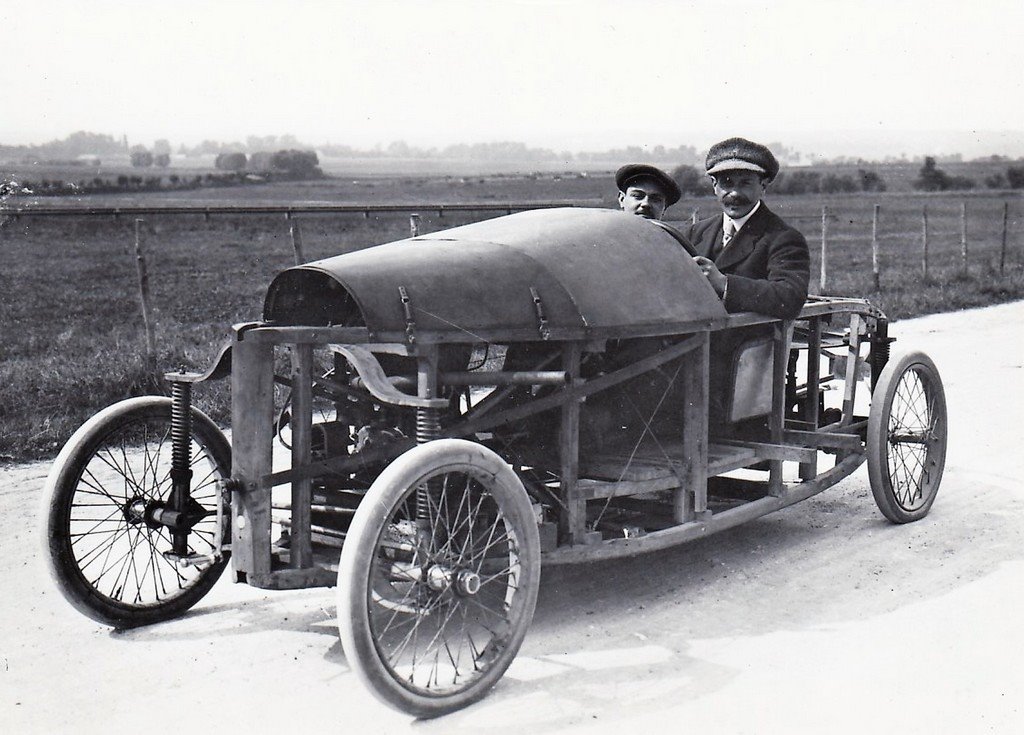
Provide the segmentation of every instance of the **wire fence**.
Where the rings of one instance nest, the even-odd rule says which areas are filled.
[[[860,199],[822,204],[819,211],[806,210],[806,200],[791,203],[785,196],[772,201],[772,207],[804,233],[810,246],[819,293],[828,293],[838,272],[854,267],[870,267],[872,287],[878,292],[889,269],[906,272],[908,259],[914,259],[921,276],[927,281],[935,272],[936,260],[949,272],[950,257],[955,259],[957,273],[967,274],[972,262],[981,263],[1002,277],[1009,265],[1019,265],[1020,257],[1011,258],[1010,248],[1016,243],[1019,224],[1008,200],[991,199],[924,201],[893,196],[882,203]],[[510,213],[532,209],[607,206],[601,199],[451,203],[259,205],[69,206],[0,207],[0,224],[26,219],[99,218],[134,221],[134,253],[138,263],[140,300],[143,313],[147,314],[146,257],[139,227],[143,217],[224,217],[284,215],[295,264],[306,262],[300,215],[360,215],[364,218],[409,213],[409,236],[418,236],[424,225],[422,215],[469,214]],[[716,202],[691,209],[689,218],[675,224],[682,224],[719,213]],[[869,251],[869,265],[857,255]],[[430,223],[443,226],[436,218]]]
[[[785,220],[803,232],[810,246],[820,293],[828,293],[838,269],[846,269],[852,262],[859,268],[870,267],[872,287],[879,291],[887,274],[897,271],[906,272],[910,263],[926,282],[937,275],[937,269],[966,276],[973,266],[983,267],[1002,278],[1011,266],[1021,266],[1019,214],[1008,200],[989,197],[957,201],[952,198],[925,201],[904,197],[893,197],[881,202],[859,200],[822,204],[819,211],[790,210],[784,197],[773,199],[772,206]],[[719,212],[710,208],[693,208],[687,223]],[[843,256],[837,263],[830,256],[838,252]],[[857,255],[869,254],[869,259]]]
[[[362,214],[366,218],[378,213],[435,212],[442,218],[446,212],[513,212],[534,209],[597,206],[601,205],[601,199],[585,200],[449,203],[377,204],[352,204],[344,205],[322,204],[298,205],[217,205],[213,206],[173,205],[145,207],[141,206],[80,206],[50,207],[46,206],[0,207],[0,216],[14,219],[36,217],[137,217],[147,215],[200,215],[208,219],[214,215],[227,215],[250,214],[254,215],[283,214],[287,217],[303,214]]]

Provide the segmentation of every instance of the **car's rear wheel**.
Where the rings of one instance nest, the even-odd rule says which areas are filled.
[[[927,515],[936,497],[944,468],[948,427],[945,394],[938,371],[931,359],[922,353],[914,352],[889,361],[880,375],[873,394],[867,434],[867,454],[870,484],[877,505],[885,517],[895,523],[913,522]]]

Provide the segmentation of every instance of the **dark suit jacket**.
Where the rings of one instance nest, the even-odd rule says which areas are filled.
[[[719,255],[715,262],[720,271],[726,275],[728,283],[724,305],[728,312],[752,311],[780,318],[793,318],[800,312],[807,295],[810,265],[808,246],[802,234],[788,225],[762,202],[758,210],[746,223],[728,246]],[[723,216],[719,214],[688,226],[683,232],[699,254],[710,258],[713,247],[721,242],[723,234]]]

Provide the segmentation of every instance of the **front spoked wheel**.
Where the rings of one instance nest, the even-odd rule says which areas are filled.
[[[217,481],[230,475],[230,446],[216,425],[204,414],[192,408],[190,497],[180,513],[176,532],[160,521],[173,509],[171,471],[171,399],[162,397],[139,397],[120,402],[98,413],[76,432],[61,451],[48,478],[43,500],[45,554],[52,577],[66,599],[88,617],[119,629],[163,621],[181,615],[209,591],[227,564],[227,554],[219,554],[218,541],[228,539],[228,513],[218,513],[218,504],[224,502]],[[186,538],[183,555],[180,540],[175,552],[174,536]]]
[[[360,504],[342,550],[338,579],[339,631],[349,663],[368,687],[387,704],[419,717],[434,717],[463,707],[481,698],[501,677],[517,653],[533,615],[539,583],[540,551],[536,522],[526,491],[512,469],[497,455],[481,445],[458,439],[444,439],[421,445],[400,456],[382,472]]]
[[[932,360],[922,353],[914,352],[890,361],[883,370],[873,393],[867,433],[867,454],[870,484],[877,505],[885,517],[895,523],[907,523],[924,517],[929,511],[935,499],[944,469],[948,428],[945,394],[939,374]]]

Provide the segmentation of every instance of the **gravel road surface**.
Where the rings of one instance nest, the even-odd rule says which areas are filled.
[[[184,619],[118,634],[81,617],[60,597],[43,568],[37,519],[39,496],[49,464],[0,466],[0,730],[6,733],[169,733],[207,731],[284,733],[298,727],[309,733],[417,733],[708,732],[713,733],[1024,732],[1024,627],[1019,623],[1024,601],[1024,429],[1024,301],[1011,304],[894,323],[897,349],[921,349],[933,357],[945,382],[950,420],[947,472],[931,515],[917,523],[898,527],[883,520],[871,497],[865,468],[816,498],[713,537],[645,557],[545,569],[536,618],[514,667],[482,703],[439,720],[418,723],[381,705],[353,678],[337,638],[333,590],[264,592],[223,581]]]

